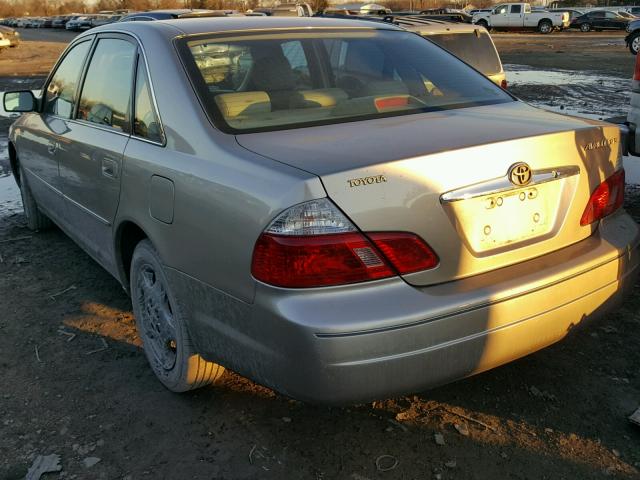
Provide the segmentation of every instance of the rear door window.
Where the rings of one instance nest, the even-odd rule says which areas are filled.
[[[512,5],[511,8],[511,13],[514,14],[520,14],[521,12],[522,6],[520,5]]]
[[[67,119],[71,118],[75,107],[76,99],[76,92],[83,65],[91,45],[91,41],[85,41],[73,47],[66,55],[56,70],[52,78],[47,87],[45,98],[44,113],[59,116]]]
[[[99,40],[91,59],[86,75],[80,99],[77,118],[122,132],[129,133],[131,93],[132,88],[134,61],[136,54],[136,46],[127,40],[114,38],[104,38]]]

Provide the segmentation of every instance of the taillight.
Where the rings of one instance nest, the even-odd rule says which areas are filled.
[[[505,91],[508,87],[507,80],[505,79],[504,78],[501,82],[501,88],[505,89]]]
[[[386,258],[396,269],[401,274],[408,274],[423,270],[434,268],[438,263],[439,259],[435,253],[421,238],[414,234],[403,232],[377,232],[366,234],[374,243]]]
[[[624,195],[625,173],[624,169],[620,169],[600,184],[593,192],[582,216],[580,224],[583,226],[588,225],[605,217],[611,214],[623,205],[624,201]]]
[[[421,238],[413,234],[402,232],[391,232],[363,234],[327,199],[319,199],[294,206],[279,215],[260,236],[255,245],[252,262],[252,274],[257,280],[280,287],[297,288],[341,285],[375,280],[432,268],[438,264],[438,257]]]

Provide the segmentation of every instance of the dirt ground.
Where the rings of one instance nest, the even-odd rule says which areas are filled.
[[[140,349],[128,298],[118,284],[58,229],[34,234],[27,230],[19,206],[0,204],[0,269],[0,479],[21,479],[36,455],[60,454],[63,471],[43,478],[92,479],[353,479],[596,479],[605,477],[640,479],[640,430],[626,419],[640,404],[640,291],[638,287],[623,306],[585,329],[578,329],[561,343],[495,370],[427,392],[345,408],[323,408],[290,400],[228,371],[218,385],[180,396],[166,391],[153,376]],[[495,39],[505,63],[538,68],[554,59],[565,69],[589,69],[607,76],[612,70],[621,83],[632,74],[633,59],[620,43],[621,35],[554,34],[549,36],[498,34]],[[553,102],[556,94],[524,85],[514,87],[520,97],[537,102]],[[630,194],[626,207],[638,221],[640,214],[639,196]],[[10,54],[26,59],[40,47],[26,44]],[[6,154],[0,146],[0,182],[7,174]],[[22,87],[39,87],[40,78],[20,78]],[[16,78],[1,78],[0,90],[15,84]],[[0,75],[8,75],[4,54],[0,54]],[[0,137],[5,136],[9,121],[1,121]],[[621,101],[618,97],[598,98],[598,102]],[[563,55],[549,53],[564,49]],[[44,74],[46,69],[29,71]],[[444,444],[435,441],[441,434]]]

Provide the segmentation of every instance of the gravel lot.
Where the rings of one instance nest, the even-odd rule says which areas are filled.
[[[640,478],[640,430],[626,419],[640,404],[640,326],[638,290],[622,307],[587,329],[579,329],[561,343],[500,368],[432,391],[345,408],[322,408],[290,400],[228,371],[219,385],[183,395],[168,393],[154,378],[140,349],[128,298],[113,279],[58,230],[32,234],[25,227],[13,180],[8,175],[5,143],[8,121],[0,121],[0,379],[0,479],[22,479],[36,455],[60,454],[63,471],[44,478],[113,479],[213,479],[487,479],[557,479]],[[621,34],[559,34],[546,35],[496,34],[495,40],[510,74],[511,92],[534,104],[572,113],[602,115],[625,112],[634,59],[623,46]],[[30,30],[20,48],[0,53],[0,88],[37,88],[64,44]],[[638,220],[640,209],[636,195],[629,195],[627,207]],[[587,79],[578,82],[577,72]],[[435,441],[442,434],[443,446]]]

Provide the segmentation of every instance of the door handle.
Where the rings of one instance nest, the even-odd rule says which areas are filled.
[[[116,161],[106,158],[102,159],[102,164],[101,168],[103,176],[110,178],[117,178],[118,174],[118,165]]]
[[[48,150],[49,154],[54,155],[57,151],[59,148],[59,144],[58,146],[57,142],[50,142],[47,147],[47,152]]]

